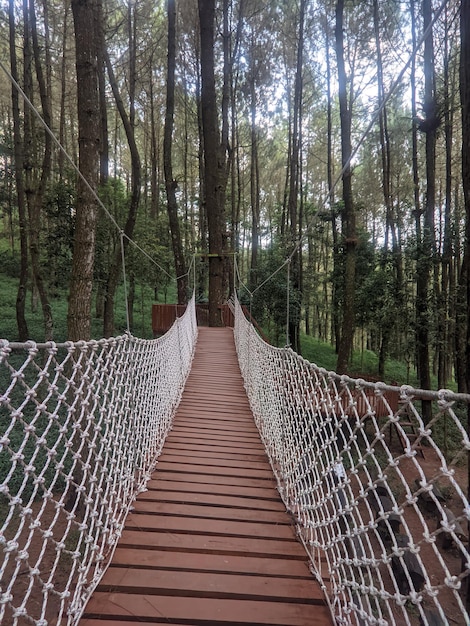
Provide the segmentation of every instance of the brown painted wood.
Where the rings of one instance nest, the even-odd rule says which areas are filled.
[[[144,549],[136,550],[118,547],[113,558],[113,566],[140,567],[144,570],[155,570],[159,569],[173,571],[219,572],[284,577],[291,579],[304,578],[312,579],[306,561],[301,560],[290,560],[271,556],[269,559],[261,559],[248,555],[242,555],[207,553],[194,553]]]
[[[244,509],[240,507],[217,507],[194,504],[183,504],[167,502],[146,502],[139,499],[135,504],[134,509],[134,513],[149,513],[155,515],[179,515],[187,517],[198,517],[208,519],[224,519],[233,520],[254,521],[260,523],[266,522],[279,525],[279,524],[290,525],[290,518],[286,516],[284,511],[275,511],[255,509]]]
[[[271,524],[283,524],[290,525],[290,520],[283,511],[265,511],[258,509],[244,509],[240,507],[225,507],[219,506],[215,511],[215,507],[195,504],[181,504],[177,502],[145,502],[139,499],[135,504],[134,509],[134,513],[150,513],[153,515],[180,515],[184,517],[199,517],[209,519],[223,519],[247,521],[261,523],[267,522]]]
[[[222,494],[196,493],[188,493],[183,491],[173,492],[170,491],[162,493],[156,490],[144,492],[138,498],[145,501],[189,503],[195,503],[209,505],[216,507],[223,506],[234,507],[238,507],[256,510],[256,509],[278,511],[285,511],[283,504],[278,500],[266,500],[262,501],[251,498],[247,498],[234,496],[229,496]]]
[[[249,458],[240,457],[234,458],[234,456],[223,453],[212,453],[190,450],[185,455],[178,450],[165,451],[160,458],[170,463],[174,463],[189,462],[193,464],[206,465],[206,463],[216,465],[220,468],[227,467],[238,467],[249,468],[270,469],[269,463],[262,457],[253,456]]]
[[[143,513],[137,514],[131,513],[126,522],[126,528],[147,531],[168,531],[207,535],[208,531],[208,525],[207,518],[203,519],[190,517],[152,515]],[[288,524],[280,527],[276,524],[262,523],[240,520],[223,520],[211,518],[210,529],[211,534],[227,536],[241,536],[293,540],[292,531]]]
[[[292,602],[243,600],[235,599],[203,598],[172,596],[156,596],[148,594],[128,594],[96,592],[89,603],[89,616],[118,619],[145,620],[151,619],[151,623],[173,623],[173,620],[185,620],[185,624],[211,624],[218,625],[245,624],[249,625],[258,624],[273,626],[317,626],[331,624],[330,614],[325,606]],[[90,626],[90,622],[85,617],[81,626]]]
[[[129,515],[111,564],[86,607],[80,626],[131,626],[140,621],[156,624],[165,623],[201,626],[267,625],[276,626],[328,626],[333,623],[322,590],[309,571],[307,556],[302,546],[296,539],[291,519],[279,497],[272,471],[253,420],[239,370],[231,330],[201,328],[193,364],[172,429],[168,436],[154,474]]]
[[[215,472],[214,469],[217,468],[217,473],[221,473],[225,476],[234,476],[244,478],[257,478],[261,480],[268,481],[274,486],[274,481],[272,473],[268,468],[264,469],[236,468],[226,467],[219,469],[218,463],[211,461],[207,461],[205,468],[198,465],[194,465],[187,463],[180,463],[174,464],[161,460],[158,465],[158,471],[163,473],[165,470],[175,473],[206,476],[213,476]],[[158,472],[157,477],[158,480]]]

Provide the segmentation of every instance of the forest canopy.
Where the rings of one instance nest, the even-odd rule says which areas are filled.
[[[157,295],[169,289],[182,304],[194,286],[198,298],[208,300],[211,325],[220,324],[218,305],[230,296],[235,282],[240,299],[250,306],[256,321],[299,352],[301,332],[332,344],[338,353],[337,371],[347,373],[353,348],[368,348],[378,355],[378,376],[383,376],[386,359],[399,359],[417,371],[421,387],[430,388],[433,373],[440,388],[452,383],[462,392],[469,390],[469,198],[470,61],[467,8],[455,0],[272,0],[166,0],[70,0],[10,0],[0,8],[2,58],[0,90],[0,238],[1,272],[17,280],[16,315],[19,341],[28,340],[28,294],[40,304],[44,321],[44,340],[55,339],[51,302],[59,293],[68,298],[68,340],[89,339],[92,315],[101,320],[103,336],[114,334],[116,298],[123,281],[123,257],[131,321],[137,283],[148,286]]]

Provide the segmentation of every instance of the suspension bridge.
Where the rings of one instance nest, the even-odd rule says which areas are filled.
[[[56,344],[0,342],[0,542],[2,546],[0,624],[13,625],[131,626],[134,622],[239,626],[243,624],[297,625],[310,624],[428,625],[469,623],[466,583],[470,571],[467,457],[470,445],[465,426],[470,396],[445,391],[433,392],[356,380],[316,367],[288,349],[275,348],[264,342],[234,301],[235,329],[197,328],[194,299],[166,334],[155,340],[141,340],[130,335],[98,341]],[[419,411],[421,400],[432,402],[433,418],[425,425]]]

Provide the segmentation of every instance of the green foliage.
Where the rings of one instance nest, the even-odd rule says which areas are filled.
[[[13,254],[10,250],[0,251],[0,264],[3,273],[7,276],[11,278],[18,278],[20,274],[20,262],[19,255]]]
[[[0,453],[0,482],[7,484],[11,497],[20,496],[23,502],[28,502],[35,490],[34,480],[40,476],[43,480],[36,492],[36,498],[48,489],[60,490],[64,484],[64,475],[72,465],[71,454],[64,445],[64,437],[60,432],[66,417],[66,407],[57,407],[57,401],[50,397],[47,402],[47,413],[39,408],[42,397],[47,391],[40,386],[35,388],[36,394],[25,404],[25,391],[37,384],[38,364],[32,363],[24,367],[25,353],[11,353],[8,360],[8,365],[17,371],[21,368],[21,378],[17,379],[14,388],[8,393],[8,402],[10,409],[5,406],[0,407],[0,432],[4,433],[5,440]],[[7,389],[11,381],[11,372],[4,362],[0,366],[0,388]],[[63,461],[63,469],[61,474],[57,474],[55,464],[58,459]],[[57,380],[57,396],[65,389],[65,383]],[[54,447],[56,454],[54,461],[47,451]],[[10,410],[16,410],[16,419],[12,420]],[[55,413],[52,420],[48,413]],[[12,462],[13,455],[17,459]]]
[[[45,201],[45,211],[47,218],[47,227],[45,237],[45,246],[46,257],[42,262],[46,271],[49,287],[55,291],[59,288],[65,288],[68,284],[70,277],[73,247],[75,192],[74,188],[60,180],[53,187],[48,194]]]
[[[272,335],[277,343],[280,337],[285,330],[287,315],[287,266],[274,274],[284,261],[281,248],[273,246],[267,250],[260,251],[258,265],[255,273],[252,277],[252,284],[262,285],[255,292],[251,305],[252,314],[259,324],[268,328],[268,334]],[[291,288],[289,293],[290,311],[291,320],[294,321],[299,311],[300,296]],[[250,306],[249,296],[243,292],[240,297],[243,304]]]
[[[16,296],[18,285],[16,280],[0,273],[0,288],[2,295],[2,304],[0,322],[0,337],[12,341],[18,341],[16,318]],[[136,297],[134,307],[134,325],[131,330],[134,335],[145,338],[152,338],[151,317],[151,308],[155,299],[154,289],[148,285],[137,282]],[[58,342],[66,341],[67,335],[67,291],[59,289],[55,297],[51,301],[51,305],[54,322],[54,340]],[[26,315],[31,339],[39,342],[43,340],[43,322],[40,307],[33,307],[30,295],[27,300]],[[126,320],[124,290],[121,283],[116,296],[116,307],[115,311],[116,321],[116,334],[122,334],[127,328]],[[92,337],[98,339],[102,337],[102,320],[92,316]],[[170,301],[174,301],[176,290],[174,284],[169,284],[166,294],[162,291],[158,300],[163,302],[165,297]]]

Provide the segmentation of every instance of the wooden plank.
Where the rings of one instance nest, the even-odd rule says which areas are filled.
[[[190,517],[199,517],[205,519],[223,519],[253,521],[260,523],[266,522],[279,525],[290,525],[290,520],[284,511],[277,511],[254,509],[245,509],[237,507],[228,508],[194,504],[185,504],[166,502],[146,502],[139,499],[134,504],[133,511],[140,513],[148,513],[158,515],[178,515]]]
[[[235,435],[229,435],[221,431],[208,430],[204,431],[200,429],[189,429],[182,435],[182,429],[173,429],[171,432],[171,438],[183,436],[192,440],[200,440],[205,442],[226,444],[228,439],[232,445],[236,445],[244,449],[251,448],[259,449],[259,441],[254,437],[241,434]]]
[[[311,626],[331,625],[329,611],[324,607],[294,603],[204,598],[191,598],[164,596],[156,596],[145,594],[126,594],[95,592],[89,603],[85,617],[106,616],[114,616],[120,619],[127,617],[145,619],[152,618],[152,623],[167,623],[171,620],[185,620],[189,623],[204,621],[214,624],[266,624],[270,626]],[[85,619],[83,626],[88,626]]]
[[[170,432],[168,436],[168,441],[182,445],[185,441],[190,445],[204,445],[208,447],[212,447],[223,450],[228,449],[238,449],[242,454],[246,451],[250,452],[259,450],[259,445],[255,442],[249,443],[234,441],[230,440],[230,448],[227,448],[227,438],[219,438],[197,437],[193,436],[189,438]]]
[[[235,450],[230,447],[217,447],[217,449],[208,444],[191,444],[188,441],[186,451],[189,457],[194,453],[207,454],[209,458],[216,458],[223,457],[248,461],[251,460],[264,460],[267,458],[265,452],[261,448],[257,451],[246,452],[242,450]],[[173,443],[167,440],[165,443],[164,451],[162,457],[166,452],[171,453],[181,453],[182,449],[181,444]]]
[[[149,575],[148,570],[136,568],[114,567],[109,570],[106,580],[98,586],[98,591],[126,593],[137,593],[157,595],[175,595],[188,597],[233,598],[252,600],[265,600],[270,598],[277,602],[284,600],[291,602],[322,604],[324,599],[321,589],[310,579],[295,579],[271,577],[247,574],[243,576],[230,573],[223,573],[184,571],[167,571],[158,570]]]
[[[291,527],[287,525],[279,526],[275,524],[263,523],[258,523],[250,521],[234,520],[205,519],[189,517],[151,515],[142,513],[130,513],[126,520],[125,528],[132,530],[192,533],[197,534],[248,537],[255,537],[295,541]]]
[[[267,558],[271,556],[305,560],[305,552],[297,541],[293,541],[247,537],[208,535],[190,535],[185,533],[169,532],[156,532],[129,530],[125,529],[121,535],[120,546],[127,547],[144,546],[148,548],[155,548],[168,550],[209,552],[256,555],[260,558]]]
[[[280,500],[258,500],[251,498],[232,496],[228,496],[224,494],[196,493],[190,493],[182,491],[169,491],[161,492],[157,490],[143,492],[138,498],[143,501],[171,502],[184,503],[195,503],[208,505],[227,507],[238,507],[253,510],[262,510],[285,511],[285,507]]]
[[[168,471],[160,471],[153,474],[153,480],[159,481],[161,480],[185,482],[190,482],[202,484],[206,483],[222,485],[238,485],[240,481],[240,475],[230,476],[225,475],[225,473],[219,476],[214,476],[207,473],[193,473],[173,471]],[[262,487],[273,482],[272,476],[271,479],[265,478],[243,478],[244,484],[250,487]]]
[[[188,463],[170,463],[165,460],[161,460],[157,465],[157,471],[153,474],[158,478],[158,473],[171,470],[172,473],[189,473],[193,475],[197,474],[214,476],[213,475],[219,472],[226,476],[234,476],[244,479],[245,477],[254,478],[258,478],[261,480],[268,481],[274,485],[274,479],[271,469],[241,468],[237,468],[227,467],[221,468],[217,463],[208,461],[205,467]]]
[[[188,462],[194,464],[205,465],[207,461],[212,465],[216,465],[221,468],[226,467],[238,467],[247,469],[251,467],[262,469],[272,469],[266,457],[261,456],[257,457],[255,456],[249,459],[241,458],[239,454],[235,456],[228,453],[219,453],[215,452],[209,453],[198,451],[188,451],[184,453],[176,449],[165,451],[160,457],[160,461],[166,461],[170,463],[175,463]]]
[[[157,489],[163,492],[170,491],[180,491],[184,490],[187,493],[216,494],[223,495],[238,495],[247,498],[270,500],[277,500],[279,495],[276,489],[267,487],[262,488],[248,487],[241,485],[219,485],[206,483],[204,484],[194,484],[187,482],[181,482],[157,480],[151,479],[147,486],[149,490]]]
[[[186,570],[220,572],[246,574],[260,574],[266,576],[284,577],[293,579],[300,578],[307,578],[312,582],[312,577],[306,561],[302,560],[285,559],[281,557],[273,557],[262,559],[248,555],[237,555],[231,554],[174,552],[152,549],[141,548],[137,550],[123,547],[118,547],[113,558],[112,567],[119,566],[140,567],[147,570],[153,570],[158,569],[182,571]]]
[[[246,439],[252,440],[258,442],[259,438],[259,434],[257,431],[247,429],[244,424],[242,433],[239,425],[231,422],[226,426],[219,424],[208,424],[206,419],[202,420],[198,418],[194,418],[190,423],[181,420],[177,420],[172,427],[172,432],[177,433],[182,433],[199,434],[203,435],[212,433],[218,435],[223,435],[227,438],[238,437],[242,436]]]

